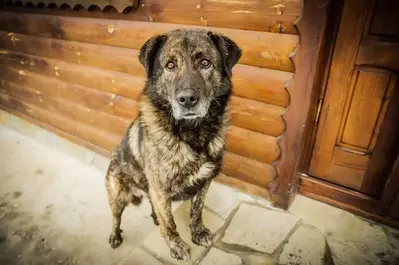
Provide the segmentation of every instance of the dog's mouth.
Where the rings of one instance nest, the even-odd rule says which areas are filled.
[[[187,112],[189,113],[185,113],[182,118],[185,119],[194,119],[199,118],[199,115],[197,113],[191,112]]]

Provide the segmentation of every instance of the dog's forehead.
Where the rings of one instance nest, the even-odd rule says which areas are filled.
[[[185,52],[189,53],[204,52],[211,52],[215,47],[212,42],[207,33],[207,31],[203,30],[180,29],[172,31],[167,34],[167,40],[165,44],[166,51],[169,53],[179,52],[177,53]]]

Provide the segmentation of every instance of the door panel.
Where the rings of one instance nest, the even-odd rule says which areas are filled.
[[[397,72],[399,68],[399,45],[396,38],[390,39],[386,36],[393,36],[399,32],[399,27],[392,26],[384,31],[382,26],[389,22],[391,18],[382,17],[379,9],[381,2],[391,4],[390,0],[372,1],[345,0],[342,12],[341,21],[337,37],[335,49],[332,60],[330,74],[327,81],[327,89],[321,109],[316,140],[309,169],[311,175],[348,188],[363,192],[369,195],[378,195],[383,185],[370,186],[369,184],[378,182],[377,178],[387,178],[378,174],[375,168],[373,174],[370,174],[370,164],[376,164],[374,153],[380,140],[382,126],[387,115],[387,110],[398,81]],[[378,36],[384,34],[384,39]],[[391,167],[392,163],[385,165]]]
[[[344,112],[343,121],[343,128],[342,132],[341,143],[345,146],[360,150],[364,152],[369,152],[373,150],[372,138],[377,124],[380,119],[379,118],[390,79],[390,75],[382,73],[378,73],[367,71],[361,69],[356,71],[352,78],[354,79],[354,85],[352,95],[348,95],[348,101],[347,116]]]

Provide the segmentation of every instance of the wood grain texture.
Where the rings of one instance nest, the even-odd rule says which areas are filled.
[[[227,130],[226,141],[226,149],[237,154],[254,159],[258,161],[266,163],[271,164],[279,157],[279,147],[278,149],[276,138],[271,136],[266,135],[248,130],[233,126],[232,126]]]
[[[226,152],[222,169],[223,173],[230,176],[233,176],[241,180],[263,188],[269,186],[270,182],[276,175],[276,171],[273,166],[268,164],[259,162],[255,160],[244,157],[230,152]]]
[[[362,28],[364,23],[366,2],[358,1],[346,1],[344,6],[335,48],[327,89],[322,108],[321,109],[317,135],[309,171],[311,175],[317,176],[322,178],[328,176],[332,155],[336,144],[339,128],[350,89],[350,83],[358,49],[361,39],[361,32],[358,28]]]
[[[399,83],[398,81],[393,89],[393,93],[389,101],[390,101],[386,111],[385,117],[381,126],[380,134],[375,147],[373,154],[371,155],[367,173],[361,189],[362,192],[379,197],[380,196],[391,196],[390,194],[399,192],[399,188],[392,190],[392,187],[393,181],[389,179],[389,175],[394,164],[397,159],[399,148]],[[395,186],[399,187],[399,185]]]
[[[132,121],[127,119],[122,118],[106,113],[97,111],[67,100],[62,97],[55,96],[44,92],[38,89],[34,89],[27,86],[26,84],[20,85],[14,83],[1,80],[1,85],[0,87],[1,91],[17,99],[22,100],[27,103],[47,109],[53,113],[62,115],[74,121],[78,121],[94,128],[98,128],[103,131],[122,136]]]
[[[114,71],[109,71],[89,66],[61,61],[62,58],[58,59],[53,59],[0,49],[0,62],[2,65],[30,71],[40,74],[61,79],[66,82],[77,84],[132,98],[137,99],[140,94],[145,82],[145,76],[136,76]],[[266,103],[279,106],[287,107],[289,98],[285,86],[292,77],[292,73],[242,65],[237,65],[233,70],[233,95]]]
[[[55,78],[51,78],[27,71],[14,69],[9,67],[8,68],[0,72],[0,77],[4,80],[18,84],[22,86],[27,86],[39,92],[37,93],[47,94],[62,98],[69,101],[82,106],[90,110],[94,110],[98,112],[102,112],[128,119],[134,119],[138,114],[136,101],[132,99],[101,91],[85,87],[64,82]]]
[[[223,174],[219,174],[215,179],[216,181],[225,185],[231,186],[240,191],[250,194],[254,196],[263,198],[268,199],[270,199],[270,195],[267,189],[257,186],[241,180]]]
[[[237,97],[232,97],[229,104],[231,108],[232,124],[237,126],[243,128],[251,130],[273,136],[280,136],[284,129],[284,124],[281,115],[284,110],[284,108],[268,104],[264,104],[256,101],[250,100],[245,99]]]
[[[15,38],[23,39],[22,35],[26,34],[50,38],[54,40],[66,40],[76,42],[82,42],[94,44],[120,47],[139,50],[147,39],[157,34],[161,34],[176,28],[181,28],[181,25],[141,22],[115,21],[110,21],[98,19],[39,16],[32,15],[36,20],[27,19],[22,23],[22,29],[18,31],[16,26],[7,26],[6,22],[0,22],[0,30],[4,24],[6,29],[2,30],[7,33],[12,32],[16,35]],[[254,66],[293,72],[294,70],[292,62],[289,60],[289,56],[296,46],[298,41],[298,37],[294,35],[281,34],[253,31],[246,31],[234,29],[216,28],[208,28],[206,29],[224,33],[235,41],[244,51],[239,63]],[[5,17],[7,13],[1,13],[0,17]],[[78,43],[70,43],[73,47]],[[38,21],[39,25],[35,25],[35,21]],[[22,32],[25,34],[18,34]]]
[[[109,133],[100,130],[87,124],[76,121],[58,113],[54,113],[51,109],[42,108],[10,96],[0,91],[0,104],[6,107],[14,110],[31,117],[65,132],[76,136],[82,139],[106,150],[113,150],[120,140],[119,135]]]
[[[363,71],[361,69],[355,73],[353,78],[356,79],[347,109],[344,119],[344,125],[342,131],[341,142],[359,149],[366,152],[373,150],[372,139],[375,134],[375,128],[378,128],[377,123],[384,117],[380,117],[381,110],[383,105],[385,96],[388,90],[388,87],[391,76],[388,74],[369,71]]]
[[[274,179],[269,191],[272,197],[272,201],[275,206],[285,209],[289,207],[297,191],[299,180],[297,174],[306,148],[305,143],[306,134],[308,134],[313,120],[311,109],[316,109],[312,105],[316,103],[314,93],[314,85],[317,75],[317,71],[318,67],[323,60],[325,29],[327,21],[327,9],[329,1],[308,0],[304,1],[303,16],[297,24],[301,38],[300,39],[299,47],[294,54],[293,60],[295,64],[296,73],[295,71],[294,82],[287,88],[290,95],[290,104],[283,116],[286,126],[284,134],[279,138],[279,144],[281,151],[281,155],[280,160],[276,162],[275,166],[278,173],[276,179]]]
[[[52,126],[44,122],[40,121],[11,108],[9,108],[2,104],[0,104],[0,109],[7,112],[12,114],[29,122],[42,128],[59,136],[60,137],[64,138],[75,144],[82,146],[105,157],[110,157],[111,153],[111,152],[103,148],[101,148],[76,136],[68,133]]]
[[[89,11],[82,10],[78,12],[54,9],[50,10],[30,9],[18,7],[5,7],[16,12],[35,12],[41,14],[53,14],[75,17],[89,17],[107,19],[116,19],[155,22],[183,24],[189,24],[195,26],[200,26],[207,25],[213,27],[236,28],[261,31],[282,32],[292,34],[297,34],[297,31],[293,24],[301,14],[302,4],[302,0],[289,0],[281,2],[277,2],[273,0],[220,1],[207,0],[195,1],[189,1],[179,0],[169,1],[141,0],[138,8],[127,14],[110,13],[106,13],[99,11]]]
[[[5,80],[11,81],[21,85],[27,85],[42,92],[64,98],[81,105],[94,110],[104,112],[128,119],[133,120],[138,114],[137,105],[137,101],[126,97],[84,86],[77,85],[62,81],[57,78],[48,77],[25,70],[11,67],[8,67],[0,72],[0,76]],[[232,111],[232,124],[235,126],[272,136],[276,136],[282,133],[283,129],[283,124],[280,115],[283,111],[282,107],[262,103],[237,97],[232,97],[230,104]]]
[[[371,65],[378,66],[392,70],[399,71],[399,43],[389,42],[383,42],[376,40],[363,40],[360,45],[356,60],[356,64],[361,65]]]
[[[144,76],[144,70],[138,61],[138,51],[136,50],[124,48],[70,41],[48,38],[17,34],[0,31],[0,48],[38,56],[61,60],[67,62],[91,66],[99,68],[131,74],[137,76]]]

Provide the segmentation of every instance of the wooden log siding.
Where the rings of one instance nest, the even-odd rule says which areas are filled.
[[[118,144],[128,125],[137,115],[137,101],[145,82],[144,70],[137,60],[138,50],[145,40],[151,36],[181,26],[172,24],[163,24],[83,18],[76,18],[46,15],[20,14],[0,11],[0,108],[29,119],[73,141],[107,155]],[[232,29],[215,29],[232,37],[244,49],[244,57],[234,69],[233,86],[233,95],[230,105],[232,112],[232,125],[227,132],[226,155],[223,172],[238,179],[266,189],[271,180],[276,177],[276,170],[272,165],[281,155],[276,139],[284,132],[284,123],[281,116],[289,102],[289,97],[285,87],[292,78],[293,67],[289,55],[298,41],[298,36]]]
[[[170,30],[183,27],[182,25],[144,22],[138,22],[82,18],[75,18],[44,15],[22,14],[1,12],[0,21],[0,29],[8,33],[10,32],[27,34],[37,36],[53,38],[52,40],[58,39],[127,48],[134,49],[139,49],[147,39],[157,34],[161,34]],[[293,72],[294,68],[289,56],[296,46],[298,42],[298,36],[294,35],[242,30],[237,29],[211,28],[207,27],[206,29],[224,33],[236,41],[239,46],[245,51],[240,61],[241,64]],[[73,47],[78,44],[67,42]],[[199,28],[185,25],[183,25],[187,28]],[[15,38],[22,38],[22,36],[15,36]],[[61,44],[61,42],[55,42]]]
[[[141,0],[139,6],[128,14],[108,13],[92,11],[88,12],[83,10],[76,12],[65,10],[30,9],[29,12],[32,12],[72,16],[72,17],[81,16],[106,19],[118,19],[138,21],[144,21],[195,25],[228,28],[236,28],[249,30],[264,31],[293,34],[298,34],[294,24],[301,14],[303,0],[287,0],[283,1],[269,0],[222,1],[206,0],[196,1],[176,0],[170,1],[148,0]],[[13,9],[17,12],[26,12],[26,9],[19,7],[5,7],[11,10]]]
[[[140,94],[145,82],[145,76],[135,76],[114,71],[106,71],[93,67],[88,67],[82,64],[74,64],[59,60],[40,57],[36,56],[3,49],[0,48],[0,60],[3,65],[18,67],[24,67],[31,71],[45,75],[59,78],[64,81],[98,89],[124,96],[137,99]],[[233,95],[240,97],[250,99],[278,106],[287,107],[289,99],[288,94],[284,87],[292,78],[292,73],[242,65],[237,65],[233,70]],[[264,82],[259,82],[259,80],[264,80]],[[96,76],[96,78],[91,77]]]

